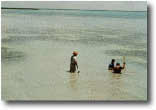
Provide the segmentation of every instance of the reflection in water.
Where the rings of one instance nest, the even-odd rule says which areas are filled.
[[[111,83],[111,87],[109,87],[109,91],[110,97],[112,97],[114,100],[118,100],[120,96],[120,99],[122,99],[122,96],[125,97],[124,94],[124,83],[122,79],[121,74],[113,74],[112,76]]]
[[[112,78],[115,79],[113,78],[117,79],[120,79],[121,78],[121,74],[117,74],[113,73]]]
[[[77,90],[77,83],[78,77],[79,77],[77,73],[71,73],[70,78],[70,82],[69,80],[70,86],[73,90]]]

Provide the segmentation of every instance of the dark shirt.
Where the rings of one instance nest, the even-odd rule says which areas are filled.
[[[108,69],[111,70],[114,68],[114,64],[109,64]]]
[[[71,64],[76,64],[76,56],[71,56]]]

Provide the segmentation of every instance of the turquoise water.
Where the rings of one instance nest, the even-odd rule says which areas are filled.
[[[2,9],[2,98],[6,100],[146,100],[147,98],[147,12],[106,11],[98,10],[26,10]],[[124,70],[122,75],[114,75],[107,70],[108,65],[113,57],[114,58],[121,63],[124,55],[126,58],[126,69]],[[73,50],[77,50],[79,52],[78,61],[80,70],[80,74],[71,74],[65,71],[69,70],[70,58]]]

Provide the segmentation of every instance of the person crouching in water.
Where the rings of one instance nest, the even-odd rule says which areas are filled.
[[[72,56],[71,56],[70,69],[71,74],[72,73],[76,72],[76,66],[78,70],[78,67],[77,58],[78,52],[74,51]]]
[[[109,70],[113,70],[115,61],[115,59],[112,59],[111,64],[109,64],[108,69]]]
[[[125,64],[126,64],[124,61],[123,66],[122,68],[120,65],[120,63],[116,63],[116,65],[113,69],[113,73],[121,74],[121,70],[125,68]]]

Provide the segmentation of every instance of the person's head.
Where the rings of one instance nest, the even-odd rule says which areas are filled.
[[[111,63],[114,63],[115,61],[115,59],[112,59]]]
[[[116,63],[116,66],[120,66],[120,63]]]
[[[73,55],[76,56],[78,55],[78,52],[74,51],[73,50]]]

